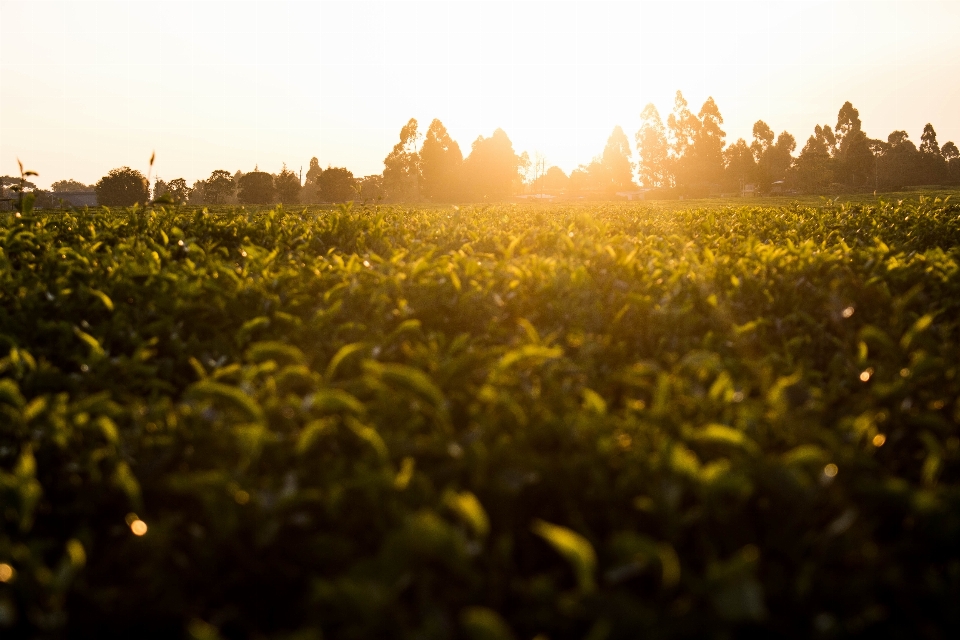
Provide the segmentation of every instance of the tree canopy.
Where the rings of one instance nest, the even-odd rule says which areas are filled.
[[[238,182],[238,198],[241,204],[254,204],[259,205],[274,204],[276,201],[276,192],[273,175],[255,169],[255,171],[243,175]]]
[[[420,170],[420,155],[417,148],[420,137],[418,130],[418,121],[412,117],[401,129],[398,141],[384,160],[383,187],[387,198],[394,201],[418,201],[420,196],[421,175]]]
[[[278,201],[283,204],[295,204],[300,202],[301,185],[299,176],[291,170],[284,164],[281,171],[276,177],[274,181]]]
[[[324,202],[344,202],[356,200],[358,194],[355,188],[355,180],[352,172],[343,167],[328,167],[320,176],[318,185],[320,200]]]
[[[432,201],[450,201],[456,199],[460,186],[460,171],[463,159],[459,144],[451,138],[446,129],[439,119],[434,119],[429,126],[419,153],[422,178],[422,195]]]
[[[94,187],[99,204],[106,206],[129,206],[146,203],[150,197],[148,181],[142,173],[128,167],[120,167],[112,170],[98,181]]]
[[[510,195],[519,177],[520,158],[516,153],[508,136],[502,129],[497,128],[490,137],[479,136],[472,144],[470,155],[463,161],[464,189],[469,198],[477,201],[498,200]]]

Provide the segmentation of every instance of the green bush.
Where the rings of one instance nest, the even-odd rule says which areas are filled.
[[[0,623],[12,637],[106,637],[130,633],[168,637],[636,638],[954,635],[960,626],[960,380],[960,206],[938,200],[913,203],[671,211],[631,206],[447,209],[145,211],[0,217]]]

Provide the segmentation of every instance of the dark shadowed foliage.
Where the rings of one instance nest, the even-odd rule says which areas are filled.
[[[120,167],[111,171],[96,183],[95,188],[99,204],[105,206],[129,206],[146,203],[150,197],[148,181],[142,173],[128,167]]]

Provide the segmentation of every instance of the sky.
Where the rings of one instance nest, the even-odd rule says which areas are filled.
[[[0,174],[17,174],[17,157],[38,173],[39,187],[68,177],[91,185],[114,167],[129,166],[147,174],[151,153],[157,153],[152,176],[198,180],[217,169],[278,172],[284,163],[297,172],[316,156],[323,166],[345,166],[358,176],[379,173],[406,120],[417,118],[422,132],[438,117],[467,156],[473,140],[503,127],[518,152],[538,153],[567,172],[598,155],[617,124],[633,139],[645,104],[654,102],[665,122],[679,89],[695,111],[711,95],[722,113],[728,143],[751,136],[752,124],[761,118],[777,132],[790,131],[801,147],[817,123],[835,125],[839,108],[848,99],[858,109],[867,135],[884,139],[892,130],[905,129],[916,143],[927,121],[935,126],[940,143],[960,138],[960,2],[889,1],[631,2],[400,2],[137,0],[0,0]]]

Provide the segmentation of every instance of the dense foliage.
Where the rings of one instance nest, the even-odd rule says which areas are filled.
[[[97,195],[97,201],[104,206],[119,206],[123,207],[146,203],[149,199],[150,194],[148,181],[140,171],[126,167],[121,167],[110,171],[95,184],[94,189]]]
[[[245,174],[240,177],[237,184],[238,191],[237,196],[240,203],[247,204],[259,204],[263,205],[275,203],[276,193],[274,178],[271,174],[256,170],[253,172]]]
[[[777,635],[785,637],[952,636],[960,627],[960,357],[960,206],[935,200],[909,204],[666,211],[634,207],[228,211],[146,210],[0,217],[0,623],[11,636],[303,637],[660,638]]]

